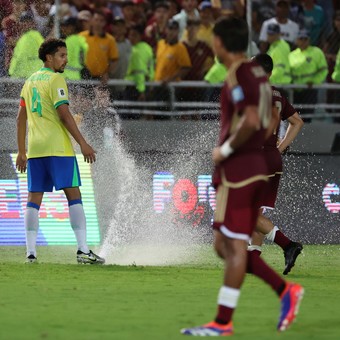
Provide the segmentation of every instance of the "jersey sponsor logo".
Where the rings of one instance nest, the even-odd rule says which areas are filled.
[[[244,100],[244,93],[242,87],[238,85],[239,86],[234,87],[231,92],[233,102],[235,103],[242,102],[240,101]]]
[[[58,88],[58,91],[57,89],[59,97],[66,97],[66,93],[65,89],[61,88]]]

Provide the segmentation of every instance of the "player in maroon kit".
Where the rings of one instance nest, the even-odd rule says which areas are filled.
[[[247,60],[245,53],[248,43],[248,29],[247,24],[244,20],[235,18],[223,18],[217,22],[213,30],[214,34],[213,44],[216,56],[229,70],[227,80],[221,91],[221,126],[219,144],[213,151],[213,160],[216,166],[213,181],[217,191],[216,209],[213,223],[216,253],[225,261],[224,281],[218,296],[218,312],[215,320],[202,326],[181,330],[182,334],[198,336],[227,336],[233,334],[232,316],[237,304],[246,271],[257,276],[269,284],[281,299],[281,313],[277,327],[280,332],[284,330],[294,321],[303,292],[303,288],[299,284],[287,283],[265,263],[263,259],[255,252],[247,251],[247,244],[255,228],[261,203],[261,196],[267,180],[267,167],[263,146],[267,132],[272,133],[269,127],[272,120],[272,90],[267,80],[267,76],[261,66],[254,61]]]
[[[294,140],[304,124],[299,115],[294,108],[280,92],[277,88],[273,87],[273,103],[278,110],[282,121],[288,120],[289,125],[287,131],[283,139],[278,143],[278,129],[275,129],[274,133],[267,139],[264,145],[264,149],[268,167],[269,181],[264,196],[262,207],[257,223],[256,232],[252,235],[251,244],[248,248],[248,250],[261,252],[261,247],[265,236],[269,240],[275,242],[283,249],[285,258],[285,268],[282,274],[287,275],[295,264],[296,259],[303,249],[302,243],[292,241],[283,234],[277,227],[273,225],[272,221],[264,215],[262,210],[274,209],[278,191],[280,178],[282,173],[282,160],[281,153],[285,151]],[[269,78],[273,68],[273,62],[271,57],[266,54],[259,54],[252,58],[262,66]]]

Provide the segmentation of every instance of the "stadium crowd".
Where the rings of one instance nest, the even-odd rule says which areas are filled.
[[[204,80],[210,83],[222,83],[227,72],[214,56],[212,49],[212,30],[214,22],[220,17],[229,15],[245,17],[246,7],[245,0],[171,0],[164,1],[144,0],[78,0],[66,1],[62,0],[58,15],[60,19],[60,35],[66,42],[68,49],[68,64],[64,75],[69,80],[92,79],[100,79],[104,84],[110,79],[126,79],[135,82],[135,88],[116,87],[115,97],[133,100],[145,100],[149,94],[146,89],[145,82],[154,80],[164,83],[183,80],[199,81]],[[254,55],[259,52],[268,53],[274,61],[274,68],[270,81],[275,84],[307,84],[309,88],[305,90],[295,90],[293,102],[315,104],[317,99],[317,92],[312,86],[326,82],[340,83],[340,1],[327,0],[252,0],[252,46],[249,53]],[[55,27],[56,6],[53,1],[43,0],[0,0],[0,77],[26,78],[42,66],[37,51],[44,39],[55,36],[59,26]],[[196,90],[194,95],[183,90],[179,95],[184,100],[195,100],[198,96],[202,99],[202,93]],[[333,91],[328,91],[327,103],[340,103],[340,97]],[[152,96],[165,95],[164,89],[153,90]],[[211,95],[204,98],[211,99]]]

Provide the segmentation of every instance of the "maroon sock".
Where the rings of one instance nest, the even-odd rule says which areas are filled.
[[[251,273],[260,278],[272,287],[277,293],[280,296],[286,285],[285,281],[273,270],[267,265],[261,257],[255,254],[251,250],[248,253],[248,258],[247,273]]]
[[[226,324],[230,322],[232,317],[233,311],[234,313],[234,308],[227,307],[222,305],[218,305],[218,310],[217,315],[214,321],[220,324]]]
[[[254,253],[254,255],[259,256],[261,255],[261,251],[256,249],[254,250],[250,251]]]
[[[261,251],[257,250],[253,250],[249,251],[248,249],[248,252],[250,252],[254,255],[251,256],[254,256],[255,258],[255,256],[259,257],[261,255]],[[246,270],[247,273],[252,274],[252,272],[250,272],[251,269],[248,263]],[[249,259],[249,254],[248,257]]]
[[[288,238],[279,230],[277,230],[275,234],[274,242],[278,245],[283,249],[285,249],[292,241]]]

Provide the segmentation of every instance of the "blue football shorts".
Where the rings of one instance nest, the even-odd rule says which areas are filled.
[[[77,187],[81,186],[80,174],[76,156],[63,157],[53,156],[48,157],[32,158],[28,159],[27,169],[28,185],[28,192],[53,192],[53,187],[57,190],[73,187]]]

